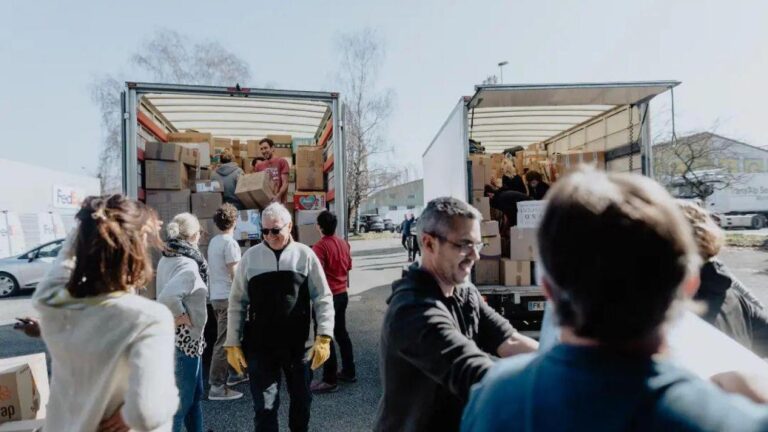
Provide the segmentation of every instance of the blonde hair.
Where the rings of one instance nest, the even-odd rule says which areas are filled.
[[[191,240],[195,234],[199,233],[201,229],[201,226],[196,216],[190,213],[182,213],[175,216],[170,223],[167,224],[166,231],[169,239]]]
[[[503,175],[510,177],[514,177],[517,173],[515,165],[513,161],[507,158],[504,158],[502,162],[502,169]]]
[[[678,205],[682,211],[687,220],[691,225],[700,256],[705,260],[709,260],[718,254],[724,243],[724,234],[722,230],[711,217],[709,212],[693,202],[682,200],[677,200]]]

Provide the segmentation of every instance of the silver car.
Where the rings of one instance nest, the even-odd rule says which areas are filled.
[[[63,244],[64,239],[59,239],[39,246],[23,254],[11,257],[0,259],[0,298],[8,297],[17,293],[21,290],[25,290],[34,289],[48,271],[53,263]]]

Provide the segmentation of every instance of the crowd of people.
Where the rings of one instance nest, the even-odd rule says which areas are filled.
[[[654,181],[635,175],[587,171],[572,173],[541,193],[542,178],[528,174],[526,183],[533,194],[546,193],[547,207],[538,233],[539,255],[538,276],[559,330],[559,343],[545,350],[488,306],[468,278],[483,246],[480,230],[481,214],[466,202],[446,196],[429,202],[414,228],[421,256],[392,287],[380,335],[380,376],[383,389],[374,431],[633,430],[740,431],[768,430],[768,386],[738,370],[703,380],[666,358],[666,327],[696,298],[705,304],[703,318],[761,356],[765,356],[768,320],[764,307],[717,259],[723,235],[702,209],[676,201]],[[277,202],[262,211],[263,242],[242,253],[231,235],[237,209],[225,203],[213,219],[222,233],[211,241],[206,258],[199,252],[200,222],[191,214],[180,214],[162,228],[153,211],[139,202],[115,195],[87,198],[77,216],[79,227],[69,235],[52,269],[33,295],[40,318],[40,329],[53,361],[46,430],[111,431],[203,431],[203,330],[209,318],[216,321],[217,335],[209,376],[208,400],[232,400],[243,396],[230,386],[248,380],[253,401],[255,431],[278,431],[279,387],[283,375],[290,398],[288,425],[292,431],[309,431],[312,392],[335,392],[339,381],[355,382],[357,373],[346,321],[348,275],[352,265],[349,244],[335,235],[337,220],[331,212],[321,212],[316,222],[324,238],[311,248],[293,240],[291,213]],[[157,302],[135,294],[154,277],[149,246],[163,252],[156,271]],[[312,371],[325,364],[321,379],[311,382]],[[216,314],[207,317],[208,300]]]

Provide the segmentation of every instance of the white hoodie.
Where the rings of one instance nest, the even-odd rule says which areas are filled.
[[[66,240],[52,268],[36,290],[33,299],[39,313],[42,335],[52,359],[51,391],[45,427],[46,432],[65,431],[96,431],[100,422],[119,409],[126,424],[134,431],[170,431],[178,404],[178,391],[175,383],[174,368],[175,361],[173,319],[167,308],[160,304],[131,293],[106,295],[80,299],[71,297],[65,288],[76,263],[71,250],[76,229]]]

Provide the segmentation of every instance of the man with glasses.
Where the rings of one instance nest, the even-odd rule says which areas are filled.
[[[308,431],[311,397],[310,389],[311,371],[323,364],[329,357],[334,325],[333,297],[319,260],[309,247],[291,239],[291,215],[282,204],[274,203],[267,207],[261,214],[263,242],[244,253],[236,271],[229,299],[227,338],[225,344],[228,362],[239,373],[247,366],[255,414],[255,431],[278,431],[279,390],[281,370],[285,376],[288,392],[290,396],[289,425],[291,431]],[[310,340],[311,317],[310,308],[312,304],[317,324],[314,345]],[[245,344],[245,354],[240,346]]]
[[[382,328],[380,348],[381,377],[384,389],[379,409],[375,431],[454,431],[459,429],[462,410],[467,400],[471,386],[480,380],[493,364],[492,356],[505,357],[535,351],[538,347],[537,342],[516,332],[509,322],[486,305],[477,289],[468,280],[474,262],[478,260],[482,243],[480,227],[481,215],[475,208],[457,199],[446,197],[432,200],[421,215],[417,226],[418,238],[422,252],[422,263],[412,265],[404,278],[395,282]]]

